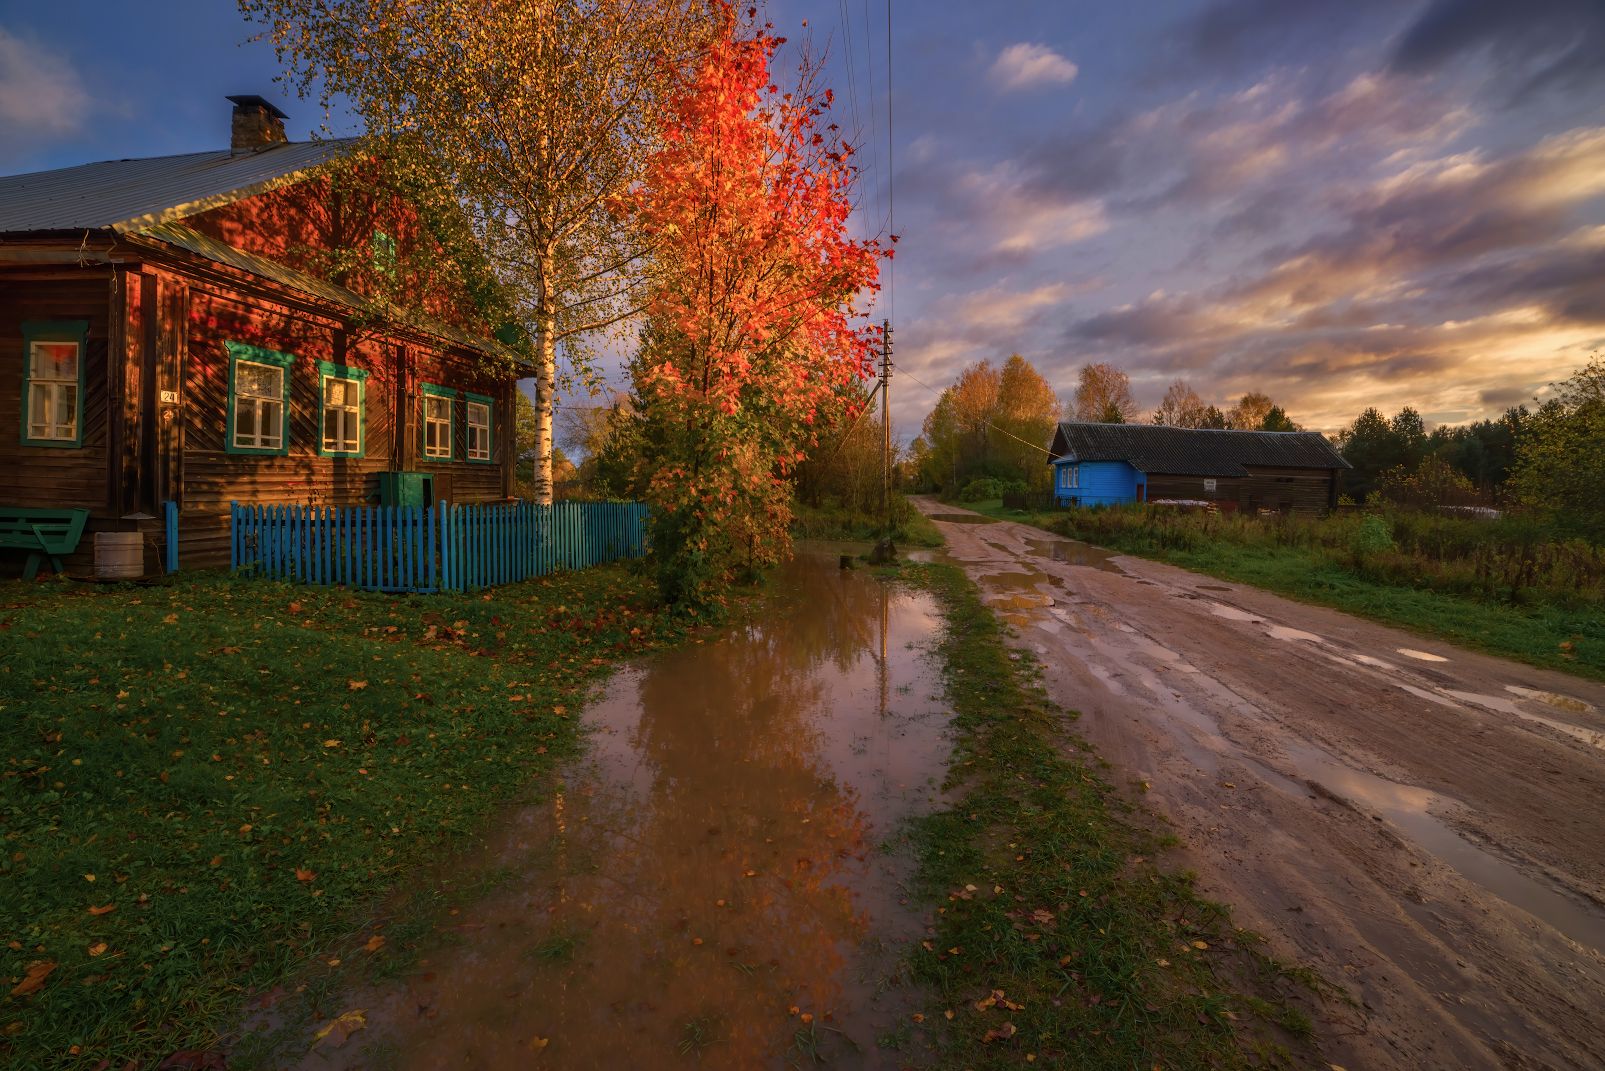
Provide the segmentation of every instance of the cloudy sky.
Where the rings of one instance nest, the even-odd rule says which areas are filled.
[[[984,5],[965,0],[893,0],[889,30],[885,0],[769,0],[776,29],[828,51],[839,120],[863,140],[860,228],[901,235],[891,286],[875,316],[893,318],[902,378],[894,387],[898,437],[913,436],[935,396],[967,362],[1025,354],[1067,395],[1082,362],[1108,360],[1130,373],[1140,403],[1151,406],[1178,375],[1213,402],[1264,389],[1309,427],[1336,429],[1363,407],[1415,405],[1435,424],[1472,420],[1528,398],[1605,346],[1605,0],[1147,0],[1122,5],[1084,0]],[[17,172],[111,157],[209,149],[227,140],[227,93],[274,92],[272,51],[249,38],[230,0],[169,0],[153,5],[67,0],[0,0],[0,171]],[[311,104],[285,101],[294,137],[322,121]]]

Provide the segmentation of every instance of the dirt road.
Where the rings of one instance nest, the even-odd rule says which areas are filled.
[[[939,521],[952,560],[962,565],[1042,662],[1055,699],[1083,713],[1076,730],[1096,744],[1114,773],[1174,824],[1205,893],[1233,905],[1237,922],[1266,936],[1278,957],[1312,967],[1349,990],[1357,1005],[1327,1004],[1317,1018],[1329,1059],[1348,1068],[1599,1068],[1605,1059],[1605,686],[1479,654],[1158,563],[1114,555],[1007,522],[978,524],[980,517],[926,500],[920,507]]]

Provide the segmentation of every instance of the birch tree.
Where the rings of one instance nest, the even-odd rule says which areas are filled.
[[[372,149],[415,173],[439,213],[461,213],[487,259],[511,318],[533,339],[536,388],[534,498],[543,503],[552,498],[553,418],[560,352],[580,379],[591,373],[588,356],[601,336],[624,329],[643,307],[643,277],[650,250],[629,217],[614,210],[619,197],[637,183],[654,142],[659,107],[704,42],[708,19],[701,0],[260,0],[237,0],[244,15],[265,25],[295,89],[330,106],[349,105],[363,119]]]

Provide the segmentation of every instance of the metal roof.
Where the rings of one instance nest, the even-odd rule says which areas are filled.
[[[114,160],[0,178],[0,233],[110,229],[123,233],[144,229],[251,196],[299,179],[350,150],[352,138],[325,141],[281,143],[255,151],[236,154],[227,150],[140,159]]]
[[[1109,424],[1085,422],[1059,423],[1050,451],[1050,461],[1062,458],[1077,461],[1120,460],[1145,473],[1211,476],[1246,476],[1246,466],[1328,469],[1351,467],[1324,436],[1316,432],[1279,432],[1190,429],[1148,424]]]

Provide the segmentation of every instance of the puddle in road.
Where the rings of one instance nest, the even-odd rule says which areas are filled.
[[[1210,602],[1208,606],[1211,614],[1225,619],[1249,622],[1260,622],[1262,618],[1245,610],[1223,604]]]
[[[1471,881],[1530,914],[1580,944],[1605,951],[1605,912],[1531,877],[1511,863],[1477,845],[1430,812],[1454,802],[1427,789],[1397,783],[1337,762],[1320,749],[1296,744],[1289,748],[1290,758],[1300,775],[1337,795],[1371,808],[1405,832],[1420,846]]]
[[[798,560],[776,583],[782,594],[761,619],[702,645],[670,652],[617,675],[584,716],[592,735],[586,756],[569,767],[552,802],[508,814],[483,856],[452,869],[502,868],[514,877],[482,903],[462,908],[462,944],[438,952],[401,990],[358,997],[350,1006],[367,1008],[369,1027],[342,1050],[308,1057],[306,1068],[367,1066],[378,1053],[394,1067],[567,1068],[776,1068],[816,1054],[837,1066],[879,1065],[876,1038],[905,1020],[920,996],[887,981],[900,974],[900,948],[920,934],[921,921],[900,904],[913,863],[904,850],[882,850],[907,818],[934,809],[949,747],[939,676],[923,653],[940,623],[933,601],[815,556]],[[814,1017],[810,1027],[788,1011],[793,1005]]]
[[[1512,685],[1506,685],[1506,690],[1521,697],[1531,699],[1559,709],[1573,713],[1586,714],[1594,711],[1594,707],[1585,701],[1551,692]]]
[[[1353,660],[1364,665],[1390,672],[1397,672],[1397,667],[1383,660],[1364,654],[1356,653],[1351,656]]]
[[[1427,652],[1406,648],[1398,648],[1396,653],[1421,661],[1441,663],[1449,661],[1447,658]]]
[[[1023,541],[1031,553],[1035,556],[1072,565],[1093,568],[1103,571],[1124,574],[1123,570],[1113,561],[1118,554],[1077,541],[1059,539],[1055,540],[1025,537]]]
[[[1605,750],[1605,732],[1531,713],[1520,708],[1515,701],[1507,698],[1453,690],[1445,690],[1445,694],[1463,702],[1478,706],[1488,710],[1509,714],[1528,722],[1542,725],[1574,738],[1591,747]],[[1516,691],[1525,692],[1529,690],[1512,688]],[[1587,710],[1588,704],[1580,704]]]
[[[1268,628],[1267,634],[1274,639],[1285,641],[1296,641],[1320,643],[1324,642],[1323,638],[1315,634],[1285,626],[1273,625]]]

